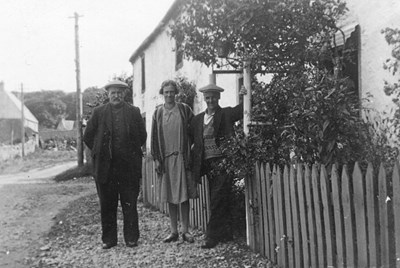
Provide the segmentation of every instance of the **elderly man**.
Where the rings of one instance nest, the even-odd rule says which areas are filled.
[[[103,249],[108,249],[117,245],[117,214],[118,200],[120,200],[123,213],[123,233],[126,246],[131,247],[136,247],[139,236],[137,205],[137,199],[139,191],[139,182],[141,177],[142,161],[142,155],[141,146],[145,143],[147,135],[142,117],[139,108],[128,104],[124,100],[128,86],[126,83],[116,80],[110,82],[105,86],[109,99],[109,103],[95,108],[92,115],[87,124],[83,140],[91,152],[93,160],[94,174],[98,195],[100,200],[102,232]]]
[[[220,149],[220,145],[221,141],[234,134],[234,123],[242,118],[243,114],[243,108],[242,104],[232,108],[232,107],[221,108],[219,105],[220,93],[225,90],[212,83],[198,90],[204,94],[204,99],[207,105],[206,111],[195,116],[191,122],[191,133],[194,144],[193,149],[193,166],[192,170],[194,178],[199,182],[201,176],[207,175],[210,191],[210,207],[211,213],[207,228],[206,240],[201,248],[213,248],[220,242],[231,240],[233,239],[232,228],[232,216],[230,211],[232,183],[233,180],[219,164],[223,159],[223,155]],[[240,93],[245,95],[245,91],[243,88]]]

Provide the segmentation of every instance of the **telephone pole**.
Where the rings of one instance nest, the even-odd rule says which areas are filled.
[[[77,148],[78,166],[83,166],[83,155],[82,122],[82,117],[83,109],[81,89],[80,82],[80,70],[79,47],[79,29],[78,20],[81,16],[80,17],[76,11],[74,14],[75,24],[75,51],[76,59],[75,57],[76,73],[76,85],[77,89],[76,96],[76,112],[77,134]]]

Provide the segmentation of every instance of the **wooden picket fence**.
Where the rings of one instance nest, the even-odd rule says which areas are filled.
[[[159,198],[159,194],[160,188],[158,176],[155,171],[154,164],[153,160],[148,158],[143,161],[143,173],[142,186],[143,202],[157,209],[163,213],[168,214],[168,207],[166,203],[160,202]],[[205,176],[202,179],[202,183],[198,185],[199,198],[190,200],[190,225],[191,227],[200,229],[205,232],[207,223],[209,218],[209,193],[208,182]]]
[[[395,163],[391,177],[387,176],[383,164],[376,171],[370,163],[364,175],[357,162],[350,175],[346,165],[340,168],[333,165],[329,170],[324,166],[297,164],[281,168],[275,165],[256,163],[254,176],[246,180],[246,197],[247,241],[252,250],[265,256],[280,267],[400,267],[400,177],[399,164]],[[159,183],[152,160],[146,159],[143,168],[144,173],[142,187],[143,201],[164,213],[168,213],[168,207],[158,199]],[[199,198],[191,201],[190,225],[205,231],[209,215],[209,194],[207,178],[202,178],[202,182],[199,186]]]
[[[246,184],[246,199],[248,238],[249,246],[255,251],[269,258],[280,267],[400,267],[400,187],[399,164],[395,163],[391,177],[387,176],[383,164],[376,172],[370,163],[364,175],[357,162],[350,175],[346,166],[340,168],[333,166],[329,170],[324,166],[314,165],[310,168],[301,164],[286,166],[282,169],[275,165],[257,163],[255,169],[255,176],[247,179]]]

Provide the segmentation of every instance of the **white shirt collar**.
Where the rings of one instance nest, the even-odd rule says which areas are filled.
[[[211,114],[209,114],[206,112],[205,111],[204,120],[204,124],[206,124],[206,125],[210,123],[210,122],[213,118],[215,114],[215,112]]]

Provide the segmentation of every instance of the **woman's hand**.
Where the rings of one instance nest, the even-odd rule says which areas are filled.
[[[156,173],[160,175],[162,173],[161,166],[160,162],[158,160],[154,160],[155,168]]]

